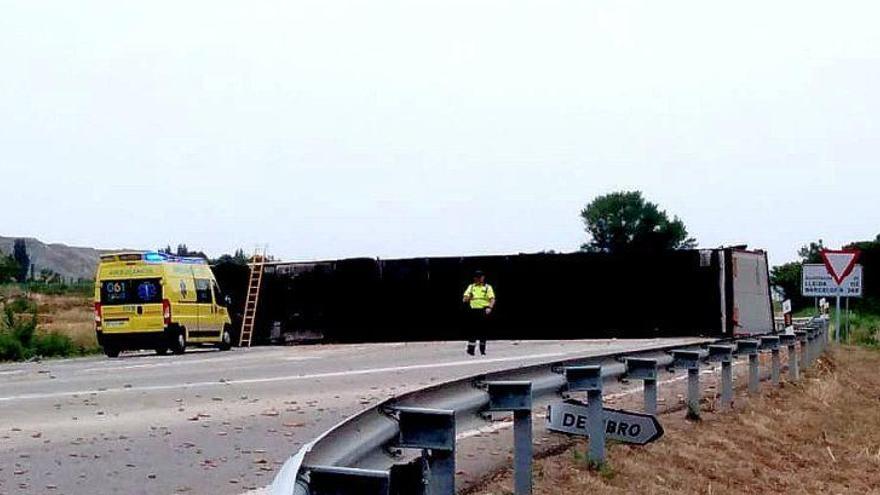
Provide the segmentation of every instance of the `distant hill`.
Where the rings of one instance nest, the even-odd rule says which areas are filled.
[[[28,253],[37,274],[43,269],[49,269],[59,274],[67,280],[92,279],[94,278],[100,254],[121,250],[100,250],[88,247],[75,247],[57,243],[47,244],[33,238],[25,238]],[[13,250],[13,243],[16,238],[0,236],[0,253],[11,254]]]

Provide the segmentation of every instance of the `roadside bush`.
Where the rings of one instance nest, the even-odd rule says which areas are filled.
[[[37,327],[37,321],[36,303],[25,298],[18,297],[5,301],[0,316],[0,360],[25,360],[36,356],[43,357],[65,357],[77,354],[77,349],[69,337],[54,332],[50,333],[39,333]]]
[[[43,335],[39,335],[34,339],[32,348],[34,355],[46,357],[67,357],[78,353],[72,341],[68,336],[54,332]]]
[[[0,330],[0,360],[15,361],[26,359],[27,355],[26,350],[22,344],[14,336],[7,332]]]
[[[858,345],[876,348],[880,348],[880,316],[872,314],[854,313],[851,318],[850,323],[850,343]]]
[[[6,317],[8,322],[8,326],[13,337],[17,340],[26,348],[30,348],[33,343],[37,325],[37,321],[36,312],[32,313],[26,317],[17,317],[7,308],[7,313]]]

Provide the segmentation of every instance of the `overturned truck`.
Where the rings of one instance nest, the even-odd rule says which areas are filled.
[[[273,262],[266,265],[258,310],[255,337],[256,342],[360,342],[464,339],[462,294],[476,269],[484,271],[498,296],[491,338],[522,339],[565,339],[607,337],[631,338],[700,335],[722,337],[770,332],[774,328],[766,252],[735,248],[621,254],[589,253],[388,259],[359,258],[317,262]],[[218,276],[241,306],[247,271],[216,267]]]

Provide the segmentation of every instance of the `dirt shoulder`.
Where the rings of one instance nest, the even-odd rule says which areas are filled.
[[[600,472],[589,470],[578,453],[586,450],[585,442],[581,442],[562,453],[536,461],[534,468],[535,494],[632,494],[812,493],[857,494],[880,493],[880,351],[854,347],[844,347],[829,352],[798,384],[787,384],[773,391],[766,385],[762,396],[747,400],[738,396],[736,413],[705,413],[701,422],[686,421],[682,410],[660,416],[666,432],[665,437],[650,446],[636,447],[618,444],[608,446],[608,467]],[[506,471],[496,474],[469,494],[512,494],[512,472]]]

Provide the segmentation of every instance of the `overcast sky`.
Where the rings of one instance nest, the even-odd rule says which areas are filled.
[[[0,234],[97,247],[153,248],[183,242],[214,255],[263,242],[281,259],[477,254],[575,250],[586,239],[577,213],[594,195],[636,188],[684,221],[701,246],[743,243],[769,250],[774,263],[793,259],[800,244],[821,237],[831,246],[880,234],[880,123],[880,2],[872,1],[487,1],[163,1],[119,2],[0,0]]]

